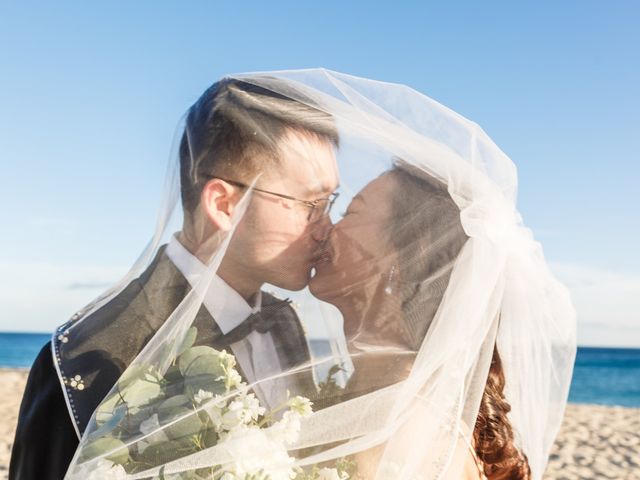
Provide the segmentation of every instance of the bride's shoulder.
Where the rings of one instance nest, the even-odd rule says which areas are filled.
[[[454,461],[451,465],[459,465],[460,467],[454,477],[447,477],[448,480],[476,480],[487,480],[487,477],[485,476],[482,462],[477,456],[473,444],[473,432],[468,425],[461,423],[454,456]]]
[[[463,472],[461,476],[461,480],[488,480],[481,469],[482,467],[473,456],[474,455],[468,454],[464,466]]]
[[[481,464],[473,452],[464,440],[459,439],[457,443],[453,458],[449,468],[443,480],[487,480],[487,477],[483,473]]]

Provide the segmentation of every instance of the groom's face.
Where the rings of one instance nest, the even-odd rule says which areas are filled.
[[[249,275],[263,283],[267,283],[290,290],[299,290],[305,287],[309,281],[320,243],[324,241],[330,227],[329,217],[325,215],[314,221],[310,216],[311,208],[303,203],[260,192],[254,192],[249,206],[229,247],[228,257],[245,275]],[[268,191],[289,196],[301,200],[310,201],[328,198],[338,186],[338,176],[334,148],[330,143],[306,132],[290,130],[279,141],[279,158],[277,164],[267,163],[255,187]]]

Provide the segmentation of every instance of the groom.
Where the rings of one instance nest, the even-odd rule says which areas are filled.
[[[265,282],[289,290],[301,290],[308,283],[319,244],[324,241],[329,225],[328,215],[338,182],[335,155],[339,140],[333,119],[310,105],[241,80],[224,79],[211,86],[189,110],[179,151],[183,227],[158,253],[146,270],[103,306],[79,313],[57,330],[51,342],[45,346],[32,366],[21,407],[9,472],[9,479],[62,479],[93,412],[124,371],[202,275],[221,238],[232,229],[232,220],[249,185],[256,180],[249,206],[239,222],[193,323],[199,331],[196,343],[231,349],[246,380],[250,382],[284,371],[310,359],[301,323],[290,305],[260,290]],[[276,402],[278,393],[267,389],[255,392],[268,404]],[[263,328],[246,327],[256,312],[261,312]],[[284,86],[274,79],[263,79],[283,91]]]

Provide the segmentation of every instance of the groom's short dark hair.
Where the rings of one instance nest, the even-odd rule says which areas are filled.
[[[226,78],[215,83],[207,89],[188,111],[179,150],[180,164],[181,196],[185,213],[194,211],[199,203],[202,190],[207,181],[214,175],[238,181],[247,181],[266,161],[276,165],[278,160],[277,143],[287,130],[294,130],[315,136],[337,147],[340,140],[332,116],[315,107],[315,103],[299,91],[293,89],[280,80],[270,77],[260,77],[261,86],[243,80]]]

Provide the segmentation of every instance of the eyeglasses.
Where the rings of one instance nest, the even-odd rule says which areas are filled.
[[[269,191],[254,187],[253,188],[254,191],[301,203],[310,208],[307,218],[307,222],[314,223],[318,221],[326,215],[329,215],[330,211],[339,195],[336,191],[326,198],[313,200],[312,201],[299,199],[292,196]],[[213,178],[221,180],[233,185],[244,188],[249,188],[250,186],[241,182],[211,175],[208,175],[208,178]]]

